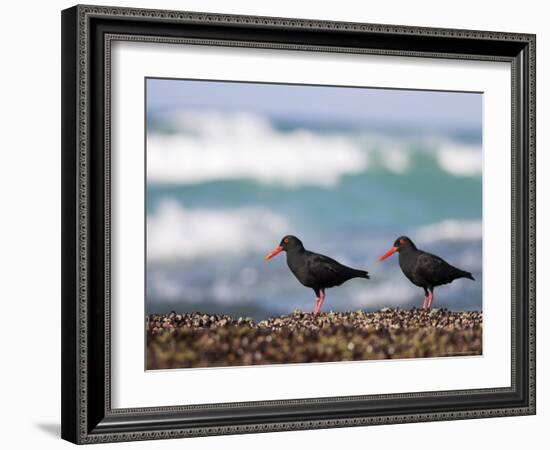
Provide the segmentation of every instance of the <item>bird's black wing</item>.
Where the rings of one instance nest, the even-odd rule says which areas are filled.
[[[337,261],[327,256],[311,252],[310,251],[307,260],[307,267],[312,277],[322,282],[325,287],[337,286],[351,278],[358,276],[358,271],[343,265]]]
[[[447,284],[454,280],[457,276],[458,269],[454,267],[438,256],[427,252],[423,252],[417,259],[417,263],[416,268],[417,274],[430,283],[434,285]]]

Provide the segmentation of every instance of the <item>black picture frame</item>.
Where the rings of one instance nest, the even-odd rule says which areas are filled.
[[[76,444],[322,428],[535,414],[535,35],[526,34],[260,17],[78,5],[62,12],[62,437]],[[243,403],[125,409],[112,409],[110,397],[110,186],[110,43],[117,39],[176,43],[183,41],[206,45],[238,46],[313,51],[357,53],[439,58],[508,61],[512,67],[512,193],[512,324],[512,382],[510,387],[454,391],[285,400]]]

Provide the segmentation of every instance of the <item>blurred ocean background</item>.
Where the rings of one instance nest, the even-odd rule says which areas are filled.
[[[297,235],[308,249],[331,256],[345,264],[370,271],[371,280],[353,280],[338,288],[328,290],[323,310],[375,310],[384,307],[421,307],[424,291],[410,283],[400,272],[397,255],[381,263],[377,260],[400,235],[408,235],[420,248],[439,255],[450,263],[473,273],[477,281],[460,280],[436,290],[434,306],[458,310],[482,310],[482,94],[196,81],[148,79],[147,84],[147,313],[200,311],[252,317],[258,320],[298,309],[312,311],[315,300],[313,291],[300,285],[288,269],[284,252],[267,263],[262,257],[275,248],[285,234]]]

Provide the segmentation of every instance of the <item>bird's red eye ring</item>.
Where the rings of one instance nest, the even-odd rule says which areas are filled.
[[[404,239],[400,239],[399,243],[400,241],[400,244],[404,244],[405,243]]]
[[[284,240],[285,243],[288,243],[289,241],[288,237],[287,239],[286,237]]]

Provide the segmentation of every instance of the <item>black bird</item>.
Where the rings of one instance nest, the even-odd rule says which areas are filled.
[[[305,286],[313,289],[316,296],[316,303],[314,315],[317,316],[325,299],[325,289],[338,286],[351,279],[356,278],[363,278],[370,279],[367,271],[354,269],[343,265],[329,257],[306,250],[300,240],[296,236],[290,235],[283,237],[278,247],[264,258],[269,260],[282,251],[286,251],[287,255],[287,264],[292,272],[300,282]]]
[[[409,237],[403,236],[396,239],[391,249],[378,259],[382,261],[390,256],[395,252],[399,252],[399,264],[406,277],[414,284],[423,288],[425,293],[423,305],[424,310],[432,308],[434,288],[438,286],[450,283],[456,279],[463,278],[467,278],[471,280],[475,280],[471,273],[465,271],[457,268],[449,264],[440,257],[418,249]]]

